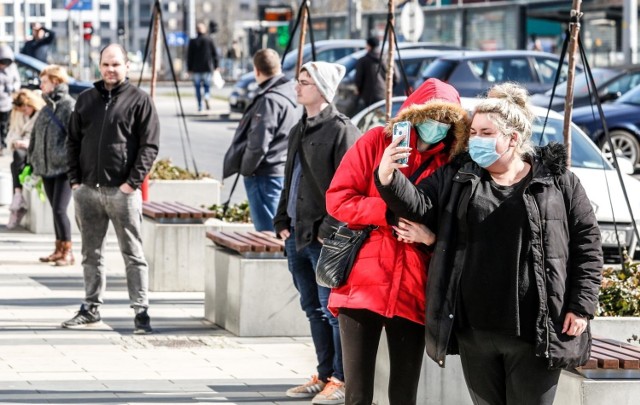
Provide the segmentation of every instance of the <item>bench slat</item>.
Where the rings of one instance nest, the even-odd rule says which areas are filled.
[[[204,216],[203,215],[200,211],[196,210],[191,207],[184,205],[179,205],[175,203],[166,202],[165,205],[175,209],[181,212],[188,214],[188,217],[195,218],[201,218]]]
[[[594,339],[593,342],[593,347],[603,348],[611,351],[617,353],[627,356],[640,361],[640,352],[628,349],[624,347],[620,346],[620,343],[616,344]]]
[[[636,358],[622,354],[616,352],[611,350],[606,349],[596,346],[592,347],[592,353],[602,354],[617,359],[619,362],[620,368],[627,369],[640,369],[640,361]]]
[[[276,239],[268,237],[268,236],[256,231],[248,231],[247,234],[249,236],[258,243],[263,244],[267,246],[267,250],[270,251],[279,252],[284,251],[284,242]]]
[[[593,341],[597,341],[606,343],[614,345],[631,351],[636,352],[639,357],[640,355],[640,346],[638,346],[632,345],[628,343],[619,341],[612,339],[600,337],[593,337]]]
[[[591,357],[584,365],[579,368],[584,369],[597,369],[598,367],[598,362],[596,358]]]
[[[198,207],[192,207],[180,202],[174,202],[174,205],[184,207],[186,207],[198,212],[201,213],[204,218],[212,218],[216,216],[215,212],[212,211],[207,209],[203,209]]]
[[[241,253],[244,252],[249,252],[252,250],[250,245],[246,243],[241,242],[236,239],[228,237],[227,235],[223,233],[218,231],[208,232],[205,235],[215,243],[221,246],[226,247]]]
[[[619,369],[619,363],[618,359],[613,358],[609,356],[592,351],[591,358],[596,359],[598,364],[598,368],[607,369]]]
[[[165,214],[161,211],[153,207],[153,206],[146,205],[143,205],[143,215],[150,217],[154,219],[159,218],[164,218]]]
[[[267,247],[263,244],[259,244],[250,238],[245,234],[237,232],[222,232],[228,237],[249,245],[252,251],[257,252],[267,252]]]
[[[146,206],[162,213],[164,218],[174,218],[178,217],[178,213],[174,210],[163,206],[162,204],[155,202],[147,202],[143,203],[143,208],[146,204]]]
[[[281,248],[284,252],[284,244],[285,246],[284,240],[280,239],[276,237],[275,233],[268,231],[256,232],[258,231],[248,231],[252,234],[270,242],[270,243],[275,244],[281,247]]]

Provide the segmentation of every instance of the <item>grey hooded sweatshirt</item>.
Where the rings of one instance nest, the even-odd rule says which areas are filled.
[[[13,50],[7,45],[0,45],[0,61],[4,60],[12,62],[8,66],[0,67],[0,112],[9,112],[12,108],[12,93],[19,90],[21,85],[19,73],[15,63],[14,54]]]

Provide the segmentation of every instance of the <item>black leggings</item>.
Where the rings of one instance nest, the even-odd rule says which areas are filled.
[[[415,405],[425,345],[425,333],[424,326],[400,317],[389,319],[368,310],[339,308],[339,321],[341,334],[346,394],[345,405],[371,405],[373,398],[376,357],[382,328],[386,330],[390,364],[389,388],[388,392],[390,405]]]
[[[71,226],[69,218],[67,214],[67,210],[72,194],[70,186],[68,182],[66,174],[62,174],[54,177],[42,177],[45,192],[52,207],[56,240],[67,241],[71,241]]]
[[[27,149],[14,149],[13,156],[13,160],[10,165],[14,189],[22,187],[19,181],[19,176],[23,170],[26,165],[27,155]]]

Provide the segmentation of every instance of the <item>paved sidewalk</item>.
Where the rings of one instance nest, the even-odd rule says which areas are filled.
[[[34,235],[21,229],[10,231],[5,228],[9,209],[3,205],[0,209],[0,332],[0,404],[207,404],[216,403],[239,404],[310,404],[309,400],[294,400],[285,397],[284,392],[289,386],[305,381],[314,369],[314,352],[310,338],[239,338],[203,320],[203,293],[151,293],[150,313],[156,333],[148,336],[132,335],[133,311],[129,308],[122,262],[115,240],[108,240],[107,249],[108,284],[105,304],[101,310],[105,326],[96,330],[62,330],[59,323],[74,315],[83,296],[81,266],[59,268],[37,262],[38,257],[51,252],[53,235]],[[79,261],[79,241],[74,239],[74,251]],[[8,166],[7,157],[1,157],[0,170]]]

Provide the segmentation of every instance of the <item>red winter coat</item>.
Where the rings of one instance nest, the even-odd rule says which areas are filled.
[[[390,132],[395,122],[408,120],[414,125],[428,118],[453,125],[449,133],[442,142],[421,153],[416,148],[417,134],[412,126],[410,145],[412,149],[407,167],[401,170],[408,178],[427,159],[433,159],[417,180],[423,179],[447,162],[456,137],[465,133],[468,125],[467,112],[460,106],[458,92],[449,85],[431,78],[406,100],[397,116],[385,127],[373,128],[363,135],[345,155],[334,176],[326,195],[327,210],[330,215],[354,228],[360,228],[367,225],[378,225],[378,229],[374,230],[360,249],[349,278],[345,285],[331,291],[328,307],[335,316],[341,308],[366,309],[388,318],[398,316],[421,324],[425,324],[425,294],[429,256],[424,245],[410,244],[398,241],[386,217],[388,208],[377,191],[373,179],[373,172],[378,165],[385,149],[391,141]]]

